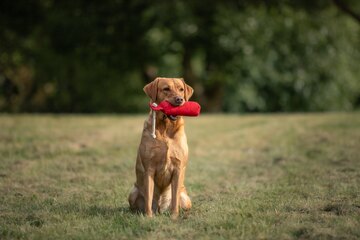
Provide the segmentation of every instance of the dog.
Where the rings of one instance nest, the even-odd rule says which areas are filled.
[[[161,112],[156,112],[156,138],[152,138],[152,115],[150,111],[149,118],[145,121],[137,156],[135,171],[136,173],[136,181],[128,199],[131,210],[145,213],[147,217],[152,217],[154,213],[162,213],[170,208],[171,216],[175,220],[179,214],[179,207],[185,210],[189,210],[192,204],[184,185],[185,172],[188,160],[188,149],[187,140],[184,129],[184,119],[180,116],[167,116]],[[191,97],[194,91],[182,78],[165,78],[159,77],[142,88],[149,98],[150,97],[152,103],[159,103],[165,100],[176,106],[181,106]]]

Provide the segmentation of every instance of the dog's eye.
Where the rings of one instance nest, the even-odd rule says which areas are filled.
[[[164,91],[170,91],[170,89],[171,88],[167,87],[162,90]]]
[[[182,92],[185,90],[182,88],[178,89]]]

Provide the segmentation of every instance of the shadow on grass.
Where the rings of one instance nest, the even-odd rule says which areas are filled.
[[[52,209],[55,212],[61,215],[65,214],[69,214],[80,215],[83,217],[97,217],[97,216],[105,218],[112,218],[120,216],[118,215],[126,216],[137,215],[138,213],[131,211],[129,207],[125,205],[124,206],[116,207],[100,205],[93,205],[87,206],[81,205],[75,202],[67,202],[69,203],[60,204],[56,204],[56,206],[53,206]]]
[[[102,206],[93,205],[89,207],[85,209],[84,208],[83,214],[90,216],[94,216],[111,217],[118,216],[119,214],[128,215],[132,215],[137,214],[130,210],[130,208],[126,206],[116,207],[114,207]]]

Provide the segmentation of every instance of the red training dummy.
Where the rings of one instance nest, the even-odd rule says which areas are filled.
[[[174,116],[179,116],[177,115],[184,116],[198,116],[200,113],[200,109],[201,109],[200,105],[196,102],[192,101],[188,101],[183,104],[184,105],[179,106],[175,106],[171,105],[172,104],[167,101],[163,101],[156,106],[153,106],[150,102],[150,108],[155,111],[162,111],[164,114]]]

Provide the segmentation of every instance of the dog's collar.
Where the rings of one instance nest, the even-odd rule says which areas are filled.
[[[152,130],[151,135],[155,140],[156,136],[156,132],[155,134],[156,128],[156,112],[155,110],[151,110],[152,112]],[[172,121],[174,121],[178,120],[178,116],[168,115],[164,114],[163,116],[163,120],[165,120],[167,118]],[[154,102],[151,104],[156,107],[158,105]]]
[[[172,121],[174,121],[178,120],[178,116],[168,115],[164,114],[163,119],[164,120],[167,118]]]

